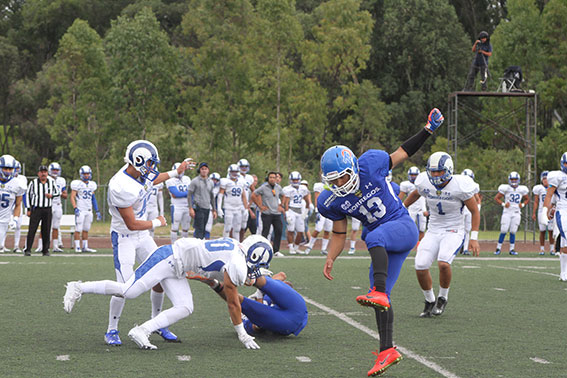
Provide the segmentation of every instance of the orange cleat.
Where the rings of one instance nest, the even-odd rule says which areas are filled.
[[[402,360],[402,356],[396,349],[396,347],[393,347],[380,352],[377,351],[372,353],[377,356],[374,367],[366,374],[369,376],[377,376],[382,374],[391,366],[397,363]]]
[[[387,311],[390,307],[390,302],[388,297],[386,293],[376,291],[375,287],[373,287],[372,291],[366,294],[361,295],[356,298],[356,300],[360,305],[374,307],[382,310],[383,311]]]

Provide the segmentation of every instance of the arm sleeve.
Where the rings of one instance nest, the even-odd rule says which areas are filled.
[[[164,201],[163,190],[159,189],[157,192],[157,200],[159,212],[159,215],[162,216],[164,215]]]
[[[95,194],[93,192],[92,197],[92,204],[95,211],[96,212],[98,212],[99,211],[97,202]]]
[[[168,187],[168,189],[176,198],[180,198],[187,197],[188,192],[184,191],[180,191],[176,186],[172,186]]]

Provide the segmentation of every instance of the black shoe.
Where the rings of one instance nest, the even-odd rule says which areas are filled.
[[[25,253],[24,251],[24,256],[30,256],[31,258],[31,252],[27,251]]]
[[[432,311],[432,314],[435,315],[440,315],[444,312],[447,302],[446,298],[442,297],[438,297],[435,306]]]
[[[428,318],[432,316],[432,311],[435,305],[435,302],[431,302],[425,301],[425,306],[423,311],[419,316],[423,318]]]
[[[50,256],[49,250],[48,252],[42,253],[43,256]]]

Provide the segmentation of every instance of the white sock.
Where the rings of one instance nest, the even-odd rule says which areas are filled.
[[[560,271],[562,276],[566,275],[567,273],[567,254],[563,253],[561,253],[560,256]]]
[[[314,237],[312,237],[308,244],[308,247],[312,249],[318,238]]]
[[[58,240],[56,239],[55,238],[52,242],[53,249],[57,249],[58,247]]]
[[[21,229],[18,227],[17,227],[14,233],[14,248],[19,248],[20,241],[21,235]]]
[[[432,303],[430,302],[435,302],[435,295],[433,289],[428,289],[430,290],[422,290],[426,301]]]
[[[171,238],[171,242],[174,243],[177,239],[177,231],[171,231],[170,234]]]
[[[85,251],[88,247],[88,240],[83,240],[83,249],[85,249]]]
[[[329,239],[322,239],[322,249],[323,251],[327,250],[328,242],[329,244]]]
[[[107,295],[123,295],[123,288],[124,284],[119,283],[115,281],[107,280],[101,281],[95,281],[80,283],[80,286],[82,293],[98,294]]]
[[[355,240],[351,240],[350,243],[350,247],[351,249],[355,249],[356,240],[355,242]]]
[[[439,290],[439,297],[445,297],[443,298],[448,299],[448,296],[449,288],[444,288],[440,287]]]
[[[162,312],[154,318],[147,321],[141,325],[149,334],[159,329],[163,328],[168,327],[178,321],[190,315],[191,311],[187,307],[183,306],[179,306],[170,308]]]
[[[515,243],[511,243],[510,246],[510,251],[514,250],[515,248]]]
[[[37,249],[40,250],[42,249],[43,245],[42,239],[40,239],[42,238],[38,239],[38,244]]]
[[[502,243],[497,243],[497,245],[496,249],[500,250],[502,246]]]
[[[181,235],[183,238],[187,238],[188,236],[188,231],[182,231]]]
[[[58,244],[58,246],[63,246],[62,238],[62,234],[59,230],[58,236],[58,240],[57,238]]]
[[[80,249],[80,242],[79,240],[75,240],[74,242],[75,246],[75,249]]]
[[[544,246],[540,246],[540,251],[542,252],[546,251],[545,250]]]
[[[125,299],[120,297],[112,296],[110,301],[109,318],[109,322],[107,332],[108,332],[114,329],[118,329],[118,323],[125,303]]]
[[[151,317],[154,318],[162,311],[164,300],[164,292],[159,293],[153,290],[150,290],[150,295],[152,311]],[[163,327],[158,327],[161,328]]]

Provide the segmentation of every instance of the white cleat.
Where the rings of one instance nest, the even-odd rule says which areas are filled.
[[[285,256],[284,254],[278,251],[274,253],[274,256],[277,257],[281,257]]]
[[[350,248],[348,252],[349,255],[354,255],[355,253],[355,248]]]
[[[55,253],[59,253],[64,252],[61,248],[57,247],[55,249],[54,247],[52,251]]]
[[[74,248],[75,253],[82,253],[82,252],[81,248],[77,247]]]
[[[298,252],[294,249],[289,248],[291,249],[289,249],[289,254],[292,255],[296,255],[297,253]]]
[[[321,255],[327,256],[328,254],[329,253],[325,250],[321,250]]]
[[[98,251],[96,249],[88,248],[84,248],[83,247],[82,252],[95,253]]]
[[[42,248],[39,247],[35,249],[36,254],[38,252],[42,252]]]
[[[157,348],[156,346],[150,343],[149,338],[149,334],[140,326],[136,326],[130,330],[128,334],[129,338],[137,344],[140,349],[156,350]]]
[[[16,248],[14,248],[13,251],[15,253],[23,253],[23,251],[18,247]]]
[[[309,255],[312,249],[313,248],[307,247],[304,252],[305,255]]]
[[[566,282],[567,280],[567,274],[561,274],[559,280],[563,282]]]
[[[76,302],[77,302],[81,299],[82,293],[80,286],[81,281],[72,281],[67,283],[66,288],[66,292],[63,299],[64,309],[67,313],[71,313],[72,310]]]

